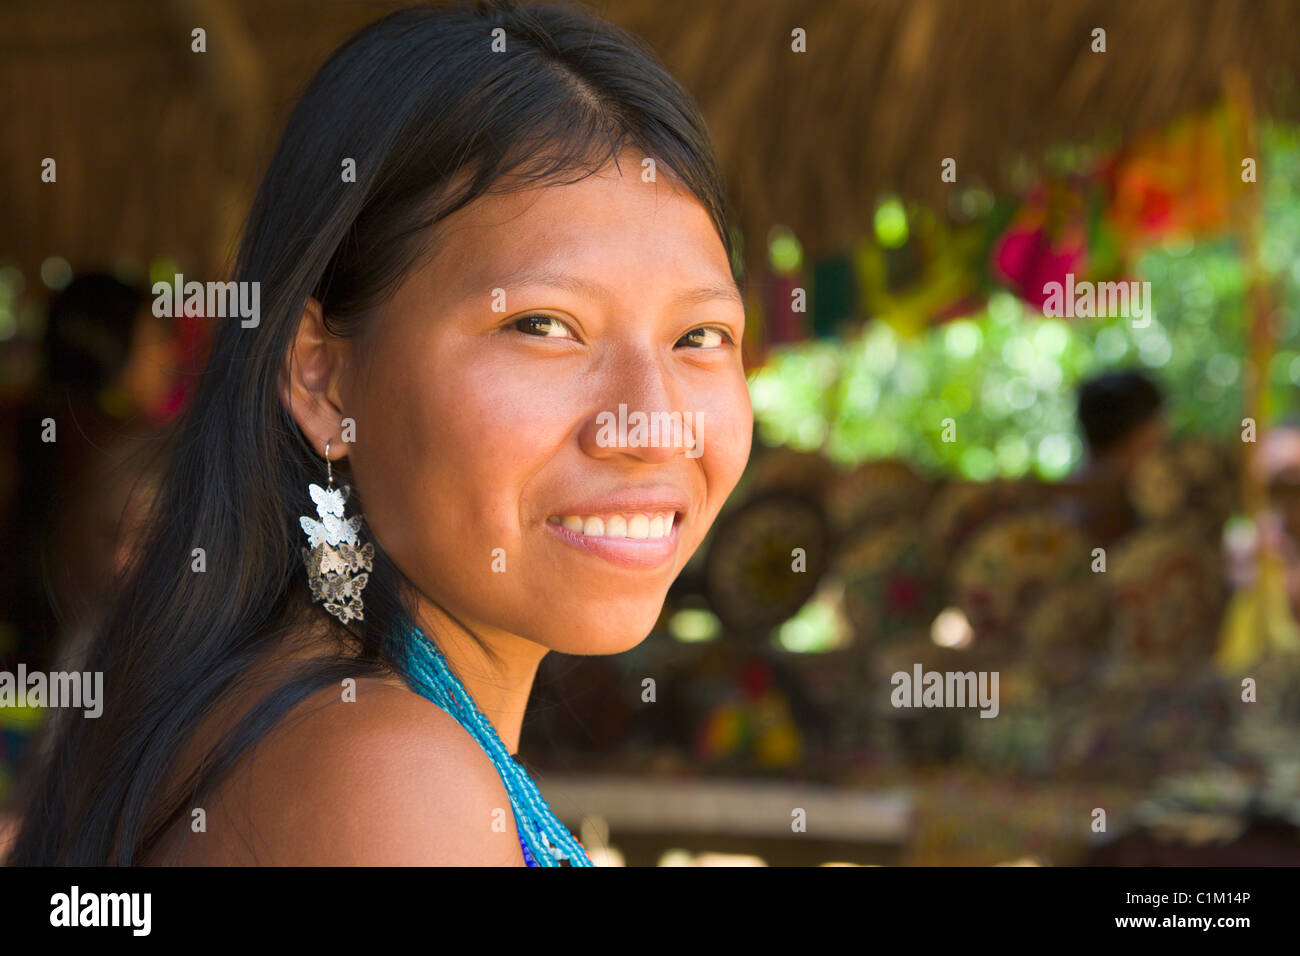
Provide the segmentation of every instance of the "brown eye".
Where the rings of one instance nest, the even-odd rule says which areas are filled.
[[[678,343],[691,341],[696,348],[719,348],[723,343],[734,344],[732,337],[726,330],[710,327],[703,327],[690,331]]]
[[[571,337],[571,332],[563,322],[556,318],[546,315],[536,314],[523,317],[512,324],[518,331],[538,337]]]

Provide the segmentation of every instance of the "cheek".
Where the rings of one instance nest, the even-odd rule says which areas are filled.
[[[550,461],[569,433],[572,416],[551,383],[532,382],[518,366],[507,367],[482,355],[458,355],[455,343],[433,343],[389,350],[389,359],[376,355],[376,371],[357,400],[357,441],[352,454],[354,478],[364,494],[367,525],[401,570],[425,592],[459,605],[452,592],[483,589],[496,547],[514,556],[521,537],[521,506],[527,481]]]
[[[699,459],[707,482],[707,517],[710,524],[738,482],[747,464],[751,448],[753,428],[753,413],[747,385],[742,376],[726,387],[712,389],[699,396],[700,432],[703,437],[703,449]]]

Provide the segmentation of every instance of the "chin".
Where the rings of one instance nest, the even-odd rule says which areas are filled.
[[[651,633],[658,618],[662,604],[652,610],[635,613],[620,613],[612,611],[606,614],[592,614],[586,623],[579,625],[572,622],[537,642],[555,651],[566,654],[594,656],[618,654],[636,647]]]

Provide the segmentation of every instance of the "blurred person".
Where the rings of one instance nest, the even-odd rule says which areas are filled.
[[[76,661],[108,597],[108,588],[129,557],[133,530],[146,506],[150,443],[155,434],[154,413],[171,395],[173,362],[169,322],[154,316],[146,292],[104,273],[79,274],[50,300],[43,344],[45,364],[40,387],[20,427],[22,484],[15,503],[16,555],[16,628],[21,638],[17,656],[31,668]]]
[[[90,639],[137,544],[136,534],[148,506],[158,455],[155,422],[172,394],[170,323],[154,317],[145,291],[101,272],[78,275],[50,300],[42,345],[44,366],[37,392],[17,417],[19,485],[8,505],[5,554],[12,567],[4,579],[10,592],[5,604],[6,624],[16,643],[0,651],[0,669],[12,674],[23,664],[27,673],[79,671]],[[3,771],[21,781],[39,770],[55,731],[51,726],[42,731],[11,734]],[[42,723],[65,719],[68,711],[48,707],[40,715]]]
[[[1229,581],[1237,589],[1249,588],[1257,579],[1259,550],[1263,548],[1280,562],[1289,607],[1294,620],[1300,621],[1300,421],[1289,420],[1262,435],[1253,463],[1255,475],[1269,490],[1269,507],[1259,515],[1253,526],[1238,523],[1224,536]]]
[[[259,322],[219,321],[207,368],[183,420],[138,562],[95,637],[87,664],[105,673],[103,716],[65,721],[46,772],[33,783],[11,864],[249,864],[592,865],[584,849],[549,810],[515,753],[537,665],[549,651],[600,656],[629,650],[651,633],[671,584],[704,539],[748,461],[753,419],[741,354],[745,318],[721,172],[698,106],[640,40],[576,7],[485,1],[399,10],[355,35],[321,68],[292,113],[250,212],[233,279],[260,287]],[[611,440],[606,417],[622,407],[643,413],[698,413],[708,432],[689,446]],[[493,827],[494,808],[512,807],[513,825]],[[339,156],[355,158],[356,182],[340,176]],[[191,807],[206,808],[206,830],[191,830]]]
[[[1256,472],[1270,492],[1270,505],[1273,512],[1275,526],[1293,542],[1300,542],[1300,493],[1300,457],[1300,420],[1289,418],[1277,427],[1268,431],[1260,441],[1254,464]]]
[[[1105,373],[1085,380],[1079,386],[1077,398],[1077,420],[1087,448],[1087,458],[1070,481],[1072,492],[1067,508],[1071,519],[1090,534],[1091,539],[1104,546],[1116,541],[1138,525],[1138,517],[1129,500],[1129,481],[1138,462],[1164,442],[1167,436],[1167,425],[1164,414],[1165,398],[1156,382],[1138,369]]]

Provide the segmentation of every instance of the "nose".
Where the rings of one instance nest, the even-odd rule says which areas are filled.
[[[611,364],[606,372],[599,403],[592,408],[579,433],[579,440],[584,453],[594,458],[605,459],[626,457],[650,463],[663,463],[696,447],[701,447],[698,416],[690,409],[681,407],[677,388],[662,362],[646,351],[638,350]]]

